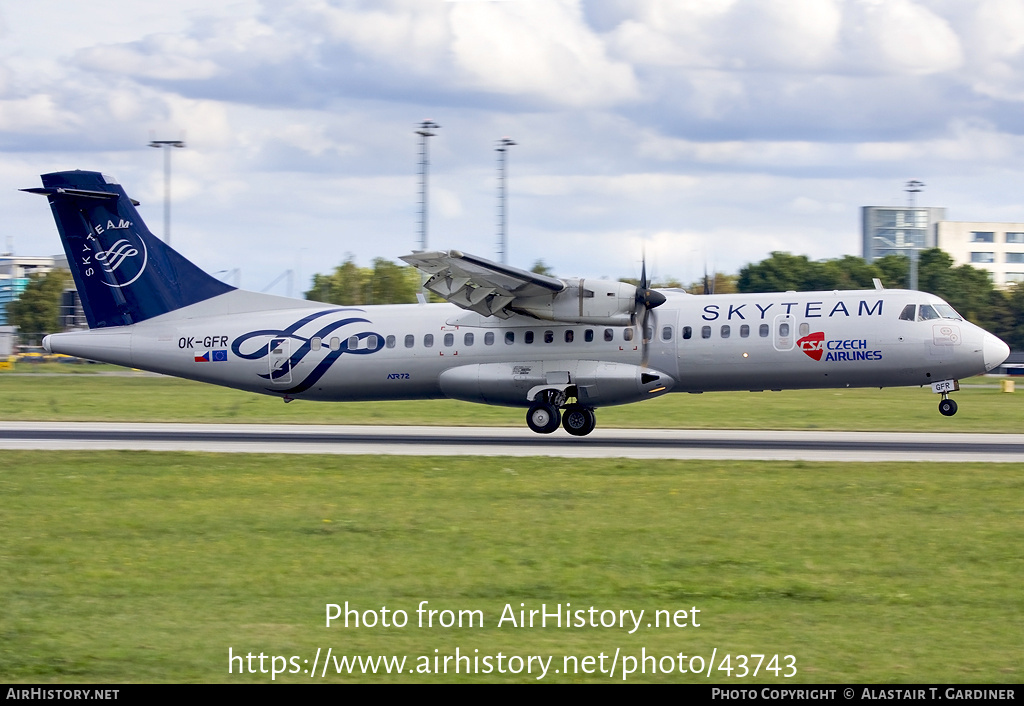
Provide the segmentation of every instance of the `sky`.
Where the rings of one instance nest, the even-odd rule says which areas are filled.
[[[945,207],[951,221],[1024,221],[1024,0],[243,0],[239,1],[37,0],[0,5],[0,248],[23,256],[60,253],[59,238],[44,200],[17,190],[38,185],[41,173],[70,169],[101,170],[126,187],[153,233],[163,235],[164,157],[148,141],[183,139],[188,146],[172,153],[172,245],[203,268],[249,289],[299,296],[315,272],[328,272],[350,256],[366,267],[378,256],[394,260],[419,247],[419,122],[429,119],[441,126],[430,140],[428,247],[498,257],[498,140],[507,137],[518,143],[507,152],[509,264],[527,269],[541,259],[559,276],[638,277],[643,252],[655,277],[694,281],[708,268],[730,273],[779,249],[817,259],[860,254],[860,206],[906,204],[905,183],[913,178],[926,184],[917,204]]]

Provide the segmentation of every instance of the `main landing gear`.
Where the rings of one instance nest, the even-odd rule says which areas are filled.
[[[577,403],[565,404],[565,395],[546,390],[534,403],[527,412],[527,423],[530,429],[537,433],[548,434],[554,432],[561,424],[568,433],[575,436],[585,436],[592,432],[596,426],[596,416],[593,408],[587,407]],[[560,412],[559,405],[565,410]]]

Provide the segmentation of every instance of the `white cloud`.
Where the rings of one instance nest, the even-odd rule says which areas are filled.
[[[456,67],[466,76],[470,86],[486,91],[509,94],[537,95],[554,104],[575,107],[610,105],[636,98],[637,86],[630,65],[609,59],[602,42],[583,21],[578,1],[551,0],[547,2],[498,3],[458,3],[451,12],[452,44]]]
[[[959,37],[947,21],[921,4],[908,0],[856,0],[848,3],[845,21],[844,39],[845,51],[852,70],[872,70],[881,73],[903,73],[922,75],[951,71],[960,67],[964,60]]]
[[[417,153],[413,125],[428,116],[445,126],[431,144],[431,244],[492,255],[495,225],[494,140],[507,133],[520,143],[511,153],[510,207],[513,263],[527,266],[541,257],[565,274],[622,276],[644,241],[665,260],[659,271],[685,278],[699,276],[703,251],[721,267],[738,267],[777,248],[822,257],[857,251],[857,207],[892,195],[899,200],[904,179],[920,177],[947,208],[970,202],[972,217],[1013,212],[1019,196],[1007,186],[1023,177],[1024,9],[1018,0],[982,0],[969,6],[938,0],[535,0],[502,3],[419,0],[288,0],[244,3],[239,10],[187,0],[185,12],[135,9],[138,3],[113,0],[98,11],[78,5],[39,0],[2,11],[7,28],[0,60],[0,205],[21,231],[52,233],[52,224],[6,191],[31,185],[39,172],[78,167],[108,171],[144,202],[151,225],[159,229],[163,191],[160,154],[145,147],[151,129],[159,139],[186,138],[188,149],[174,152],[175,241],[207,263],[247,269],[243,284],[266,283],[282,269],[282,243],[308,250],[308,262],[324,270],[351,251],[365,264],[376,256],[395,256],[415,246]]]

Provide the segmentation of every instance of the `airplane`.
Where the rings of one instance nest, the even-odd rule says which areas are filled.
[[[989,372],[1005,360],[1010,350],[1003,341],[964,319],[940,297],[916,291],[883,289],[877,279],[873,290],[704,295],[650,288],[645,265],[639,286],[599,279],[558,278],[532,273],[457,251],[415,252],[401,258],[426,273],[425,287],[447,302],[365,306],[340,306],[240,290],[212,277],[150,233],[122,186],[98,172],[68,171],[41,175],[43,187],[23,190],[48,197],[90,329],[46,335],[45,350],[295,400],[399,400],[445,398],[525,408],[528,428],[545,435],[561,427],[576,437],[594,431],[597,408],[652,399],[668,393],[929,385],[940,397],[939,412],[950,417],[958,410],[949,393],[959,389],[959,379]]]

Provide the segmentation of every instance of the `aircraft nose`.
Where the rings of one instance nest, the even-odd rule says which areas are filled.
[[[999,338],[987,332],[984,337],[983,346],[983,358],[986,370],[990,370],[998,366],[1009,356],[1010,350],[1009,346]]]

